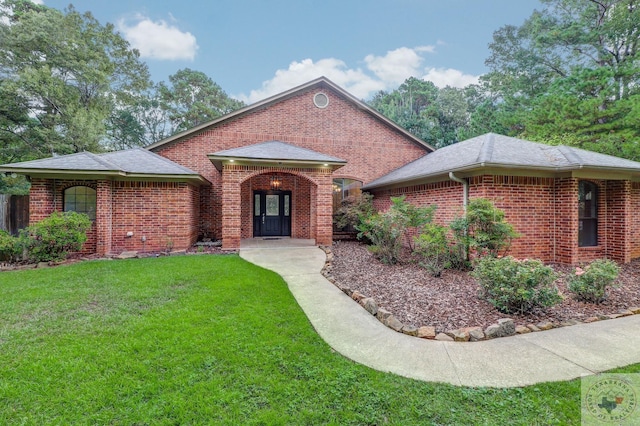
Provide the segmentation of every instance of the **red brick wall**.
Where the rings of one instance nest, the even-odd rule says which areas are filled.
[[[599,186],[598,235],[598,245],[594,247],[578,247],[578,178],[550,178],[486,175],[469,178],[470,199],[483,197],[492,200],[495,206],[505,212],[505,220],[513,225],[520,237],[514,240],[509,254],[519,257],[537,258],[547,262],[571,264],[590,261],[599,258],[608,257],[621,262],[627,262],[640,256],[640,219],[631,213],[640,211],[640,184],[632,184],[627,181],[593,181]],[[436,223],[448,224],[456,217],[462,214],[462,185],[451,181],[433,183],[375,192],[374,206],[379,210],[386,210],[390,205],[390,197],[405,195],[407,201],[423,206],[434,204],[438,206],[435,216]]]
[[[155,182],[97,181],[34,179],[30,195],[30,224],[44,219],[54,211],[63,211],[63,191],[69,187],[79,185],[92,187],[97,190],[97,203],[96,220],[88,233],[88,239],[83,248],[82,253],[112,254],[128,250],[162,251],[171,246],[175,249],[186,249],[198,239],[198,224],[199,192],[197,188],[185,183]],[[134,232],[134,236],[130,238],[125,237],[128,231]],[[140,238],[144,235],[148,240],[143,244]]]
[[[630,227],[629,225],[630,233],[629,237],[630,239],[630,253],[631,259],[640,258],[640,183],[633,181],[630,193],[629,219]]]
[[[212,182],[212,186],[201,190],[201,232],[220,238],[222,221],[222,177],[205,155],[219,151],[273,140],[278,140],[346,160],[348,164],[336,172],[335,176],[349,177],[366,183],[424,155],[427,150],[411,141],[401,134],[359,109],[352,103],[330,90],[322,90],[329,98],[329,105],[323,109],[315,107],[312,96],[319,91],[315,89],[302,92],[268,107],[252,111],[248,114],[223,123],[181,141],[157,148],[157,153],[194,170]],[[237,227],[243,226],[238,222]]]
[[[492,200],[495,206],[505,212],[505,220],[512,225],[520,237],[513,240],[508,254],[521,258],[529,257],[541,259],[545,261],[552,261],[554,257],[554,221],[554,190],[553,179],[547,178],[512,176],[500,176],[487,175],[473,178],[470,185],[470,198],[486,198]]]
[[[443,225],[447,225],[454,219],[462,215],[463,211],[463,189],[461,184],[451,181],[443,181],[434,183],[418,185],[384,191],[374,191],[374,207],[379,211],[386,211],[391,205],[391,197],[405,196],[406,201],[418,206],[437,205],[434,217],[435,222]]]
[[[487,198],[492,200],[495,206],[505,212],[505,219],[514,226],[515,230],[521,237],[513,241],[509,254],[519,257],[533,257],[551,261],[553,257],[553,245],[548,242],[553,240],[553,179],[506,176],[479,176],[469,179],[469,198]],[[451,181],[443,181],[429,184],[419,185],[383,192],[375,192],[374,206],[380,210],[384,210],[390,206],[390,197],[405,195],[407,201],[419,206],[437,205],[434,218],[437,223],[447,226],[453,220],[463,214],[463,188],[461,184]]]
[[[150,182],[114,181],[113,186],[112,204],[113,208],[112,241],[112,252],[117,253],[124,251],[161,251],[169,249],[177,250],[186,249],[196,241],[198,236],[198,213],[199,199],[198,188],[186,183],[172,182]],[[132,237],[125,236],[129,232],[134,232]],[[142,236],[146,237],[146,241],[142,241]]]
[[[605,228],[606,236],[606,246],[605,248],[607,256],[616,261],[626,263],[631,260],[631,238],[632,232],[631,211],[632,199],[631,201],[632,186],[630,181],[607,181],[606,186],[606,210],[605,214],[606,220]],[[599,217],[599,222],[602,223],[602,208],[600,208]]]
[[[49,179],[32,178],[29,200],[29,223],[33,224],[38,222],[49,216],[52,212],[62,212],[64,209],[63,193],[65,189],[74,186],[87,186],[96,189],[97,185],[96,181]],[[87,240],[84,244],[81,253],[88,254],[96,252],[97,234],[96,222],[94,222],[87,233]]]

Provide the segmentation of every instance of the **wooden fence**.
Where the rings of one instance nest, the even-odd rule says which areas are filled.
[[[0,229],[7,231],[13,235],[17,235],[19,230],[28,226],[29,222],[29,196],[25,195],[21,196],[14,195],[0,194]]]

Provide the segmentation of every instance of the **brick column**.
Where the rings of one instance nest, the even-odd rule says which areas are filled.
[[[55,209],[53,181],[49,179],[32,178],[31,183],[31,188],[29,194],[29,224],[32,225],[42,220],[51,214]]]
[[[319,177],[316,193],[316,216],[317,220],[316,225],[316,244],[330,246],[332,243],[333,221],[332,185],[332,175],[330,173]]]
[[[112,249],[113,203],[113,195],[112,182],[108,180],[97,180],[96,196],[97,200],[96,213],[96,254],[101,255],[106,255],[111,254]]]
[[[555,183],[555,204],[554,235],[555,243],[554,247],[555,255],[555,262],[566,264],[575,264],[578,250],[578,180],[574,178],[558,178]]]
[[[632,186],[630,181],[607,181],[606,208],[606,219],[607,245],[605,253],[607,257],[618,262],[627,263],[631,262],[631,232],[632,228],[631,205],[631,200]]]
[[[222,250],[237,250],[240,248],[241,234],[241,196],[240,173],[235,172],[235,166],[225,166],[222,173]]]

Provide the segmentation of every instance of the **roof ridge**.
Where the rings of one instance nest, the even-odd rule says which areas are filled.
[[[576,164],[582,166],[584,165],[584,161],[582,159],[575,150],[571,147],[564,145],[558,145],[558,150],[567,160],[571,164]]]
[[[483,140],[483,143],[478,156],[478,162],[482,164],[490,161],[493,155],[494,143],[494,134],[489,132]]]
[[[112,162],[107,159],[102,157],[105,153],[99,155],[97,154],[92,153],[88,151],[83,151],[82,153],[89,156],[91,158],[103,165],[107,167],[109,167],[114,168],[111,170],[117,170],[122,171],[122,168],[118,165]]]

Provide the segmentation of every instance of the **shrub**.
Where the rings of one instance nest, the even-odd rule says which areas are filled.
[[[426,224],[422,229],[420,234],[414,238],[415,244],[414,252],[421,258],[419,264],[426,269],[435,277],[440,277],[443,270],[449,266],[451,257],[449,241],[447,237],[447,228],[436,224]]]
[[[467,211],[465,216],[452,221],[451,228],[462,250],[474,249],[480,257],[488,255],[495,257],[502,252],[506,252],[510,246],[512,239],[518,236],[514,230],[512,225],[504,220],[504,212],[496,207],[487,199],[478,198],[470,201],[467,207]]]
[[[374,210],[372,201],[373,197],[371,194],[364,192],[357,195],[348,197],[341,201],[340,205],[334,214],[333,221],[338,228],[352,228],[356,229],[364,219],[374,214]]]
[[[545,266],[540,260],[517,260],[510,256],[502,258],[484,257],[477,261],[472,276],[478,280],[481,288],[481,296],[502,312],[509,313],[524,313],[536,308],[543,308],[553,306],[562,300],[558,290],[554,283],[557,276],[551,267]]]
[[[405,201],[405,197],[391,197],[392,204],[388,211],[381,213],[375,213],[363,219],[355,228],[359,231],[358,238],[367,238],[371,243],[370,250],[384,263],[394,264],[398,261],[402,248],[407,228],[410,226],[417,227],[429,222],[433,216],[434,206],[424,207],[416,207]]]
[[[397,262],[401,252],[403,239],[406,227],[401,219],[394,211],[391,211],[379,214],[375,214],[367,218],[358,226],[359,234],[359,238],[366,237],[371,243],[369,249],[378,259],[384,263],[393,264]]]
[[[81,250],[83,244],[87,239],[87,232],[91,226],[91,222],[87,215],[74,212],[54,212],[48,217],[37,223],[22,230],[19,239],[19,245],[27,251],[28,260],[36,262],[56,261],[65,260],[69,253]]]
[[[606,298],[606,291],[607,287],[612,286],[619,273],[619,266],[613,261],[605,259],[599,259],[592,262],[584,268],[576,267],[573,273],[567,278],[568,289],[574,293],[580,299],[590,302],[598,303],[602,301]]]
[[[20,251],[17,238],[14,237],[7,232],[0,229],[0,260],[5,261],[11,261],[15,260]]]

